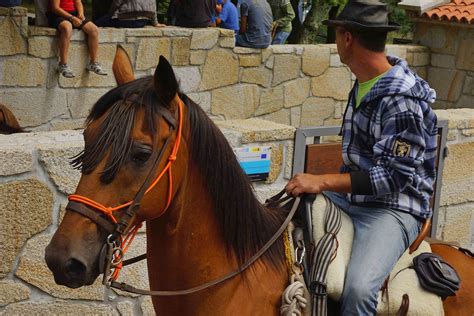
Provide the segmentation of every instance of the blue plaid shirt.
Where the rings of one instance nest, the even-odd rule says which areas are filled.
[[[343,165],[341,172],[351,174],[352,194],[347,194],[347,199],[354,204],[372,207],[385,207],[410,213],[421,218],[431,217],[430,199],[433,193],[435,174],[437,119],[429,104],[434,102],[436,95],[426,82],[409,69],[405,61],[389,56],[388,60],[394,66],[372,88],[368,94],[363,98],[359,107],[355,110],[355,102],[358,83],[356,82],[350,94],[343,124]]]

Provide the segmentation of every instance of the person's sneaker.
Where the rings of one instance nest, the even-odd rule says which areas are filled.
[[[90,62],[89,62],[86,68],[87,70],[96,73],[94,74],[103,75],[107,75],[107,71],[106,73],[102,68],[101,64],[97,62],[94,63]]]
[[[75,76],[74,72],[72,70],[68,64],[66,64],[58,63],[57,69],[58,73],[62,74],[64,77],[69,78],[74,78]]]

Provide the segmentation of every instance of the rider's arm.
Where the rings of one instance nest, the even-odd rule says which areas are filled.
[[[285,188],[286,192],[294,196],[297,196],[303,193],[320,193],[323,191],[329,191],[347,193],[352,193],[352,186],[351,175],[347,173],[341,174],[334,174],[316,175],[304,173],[301,173],[296,175],[290,180]]]

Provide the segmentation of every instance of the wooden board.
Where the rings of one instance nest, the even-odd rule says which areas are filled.
[[[306,146],[305,167],[305,173],[317,174],[339,173],[339,169],[342,165],[342,143],[324,143],[322,144],[311,144]]]

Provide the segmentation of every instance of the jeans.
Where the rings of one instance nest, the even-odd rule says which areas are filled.
[[[323,192],[329,199],[351,217],[354,227],[354,236],[351,255],[347,269],[341,301],[341,315],[376,315],[378,293],[385,279],[389,275],[399,258],[417,237],[421,227],[421,221],[409,213],[383,208],[364,207],[350,204],[343,195],[332,192]]]
[[[281,31],[277,31],[275,34],[274,39],[273,37],[272,45],[281,44],[285,44],[286,41],[290,34],[291,33]]]
[[[269,40],[268,44],[264,43],[252,43],[248,42],[244,34],[236,34],[235,39],[236,46],[242,47],[257,48],[263,49],[266,48],[270,45],[270,41]]]

